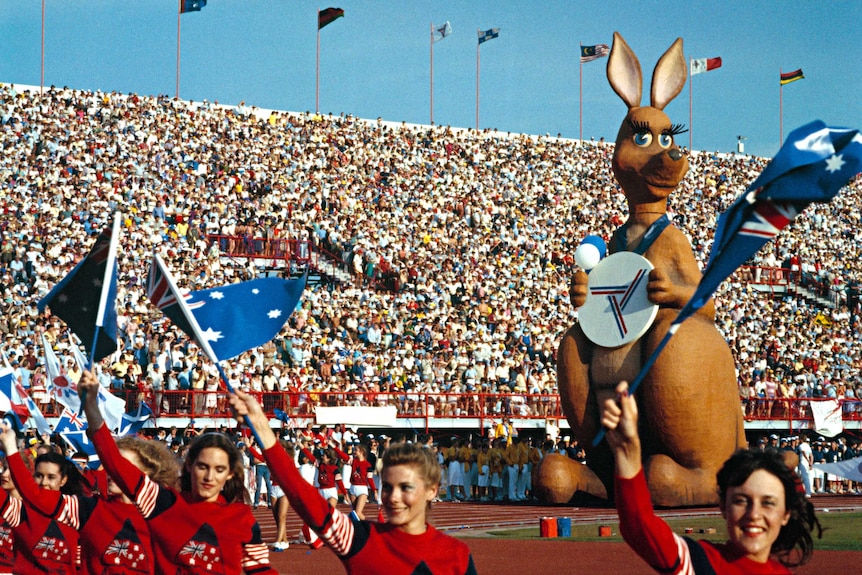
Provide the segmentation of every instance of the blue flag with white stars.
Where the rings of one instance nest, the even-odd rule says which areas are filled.
[[[307,274],[297,279],[263,278],[202,290],[192,291],[185,295],[178,294],[173,279],[157,256],[152,263],[148,283],[148,295],[152,302],[170,319],[200,346],[214,362],[227,360],[273,339],[279,332],[297,306],[306,284]]]
[[[721,283],[773,238],[812,202],[830,202],[862,169],[862,137],[857,130],[827,127],[822,121],[814,121],[791,132],[777,154],[760,175],[733,204],[719,218],[709,260],[700,283],[692,298],[680,313],[674,323],[678,324],[701,308],[709,299]]]

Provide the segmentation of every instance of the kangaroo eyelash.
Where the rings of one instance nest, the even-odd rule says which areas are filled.
[[[688,131],[688,129],[686,129],[684,124],[674,124],[669,128],[662,132],[663,134],[673,136],[684,133]]]
[[[629,118],[628,122],[632,130],[636,133],[646,133],[650,131],[648,122],[639,121],[635,121]]]

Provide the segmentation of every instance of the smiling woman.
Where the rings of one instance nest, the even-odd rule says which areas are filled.
[[[628,544],[657,572],[688,575],[726,573],[790,573],[787,567],[805,564],[812,555],[812,530],[821,533],[820,525],[800,481],[777,450],[739,450],[727,460],[717,474],[720,508],[726,524],[728,538],[725,544],[696,541],[675,534],[666,523],[655,515],[651,505],[648,478],[642,467],[636,399],[628,393],[628,385],[623,382],[616,387],[617,397],[606,401],[603,406],[602,419],[615,460],[615,493],[621,533]]]
[[[131,499],[149,526],[153,543],[156,573],[181,573],[193,575],[215,572],[272,575],[276,573],[269,565],[269,551],[261,537],[260,527],[244,499],[243,472],[240,453],[233,440],[221,433],[203,433],[191,442],[183,467],[179,491],[156,483],[122,455],[104,422],[98,406],[98,382],[90,372],[85,372],[78,386],[89,424],[88,430],[106,471],[122,492]]]
[[[343,514],[329,505],[317,491],[302,478],[293,460],[278,443],[260,404],[251,396],[239,391],[229,399],[238,417],[247,417],[260,438],[266,460],[275,478],[299,515],[337,555],[349,573],[407,575],[418,573],[472,575],[476,572],[469,549],[463,542],[439,532],[427,522],[427,513],[440,485],[440,469],[430,451],[418,445],[404,443],[391,445],[383,454],[382,484],[381,495],[388,519],[386,523],[372,522]]]

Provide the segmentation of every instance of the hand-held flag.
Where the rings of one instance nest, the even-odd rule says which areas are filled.
[[[858,130],[827,127],[822,121],[814,121],[791,132],[781,149],[760,175],[732,205],[719,217],[709,261],[698,286],[689,302],[683,307],[665,335],[630,386],[629,393],[634,393],[671,337],[675,334],[682,322],[703,307],[721,283],[783,229],[811,202],[830,202],[844,186],[862,170],[862,136]],[[603,428],[594,440],[593,445],[597,445],[605,434]]]
[[[277,335],[298,304],[306,283],[306,276],[293,280],[286,280],[278,278],[263,278],[191,292],[184,298],[179,292],[171,276],[160,257],[156,255],[151,266],[148,282],[148,297],[169,318],[200,346],[214,363],[231,358],[271,340]]]
[[[40,314],[49,306],[52,313],[63,320],[72,332],[76,334],[84,344],[93,362],[97,362],[117,350],[117,325],[116,304],[117,282],[116,248],[120,218],[116,216],[113,228],[106,228],[98,237],[89,254],[74,267],[37,305]]]

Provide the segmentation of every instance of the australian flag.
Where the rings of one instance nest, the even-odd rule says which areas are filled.
[[[102,562],[106,566],[105,573],[121,572],[126,573],[145,573],[150,572],[149,568],[152,560],[150,547],[142,544],[138,535],[129,519],[127,519],[120,530],[106,549],[102,557]],[[119,565],[123,570],[116,569]]]
[[[719,217],[709,261],[704,271],[703,277],[691,300],[681,311],[675,323],[680,323],[703,306],[722,282],[773,238],[812,202],[830,202],[844,186],[862,170],[862,137],[857,130],[827,127],[822,121],[814,121],[791,132],[781,149],[760,175],[733,204]]]
[[[175,564],[189,568],[189,573],[204,573],[225,574],[225,569],[218,539],[214,530],[209,524],[204,523],[195,535],[181,547],[175,560]]]
[[[478,44],[480,45],[485,42],[498,37],[499,35],[500,28],[493,28],[483,31],[478,31]]]
[[[117,278],[117,266],[115,257],[110,257],[112,229],[107,227],[98,237],[89,254],[81,261],[44,297],[37,304],[40,314],[49,306],[52,313],[63,320],[69,328],[73,332],[81,339],[93,361],[97,362],[117,350],[117,319],[116,310]],[[103,289],[108,289],[103,317],[99,317],[101,299]],[[99,328],[98,340],[93,351],[93,340]],[[108,262],[112,262],[111,274],[106,276]],[[106,277],[109,285],[104,285]]]
[[[190,337],[194,339],[214,362],[226,360],[272,340],[279,332],[296,307],[305,288],[307,276],[292,280],[276,278],[263,278],[202,290],[189,292],[184,298],[177,289],[161,258],[156,254],[151,265],[148,283],[148,296],[157,307]]]

